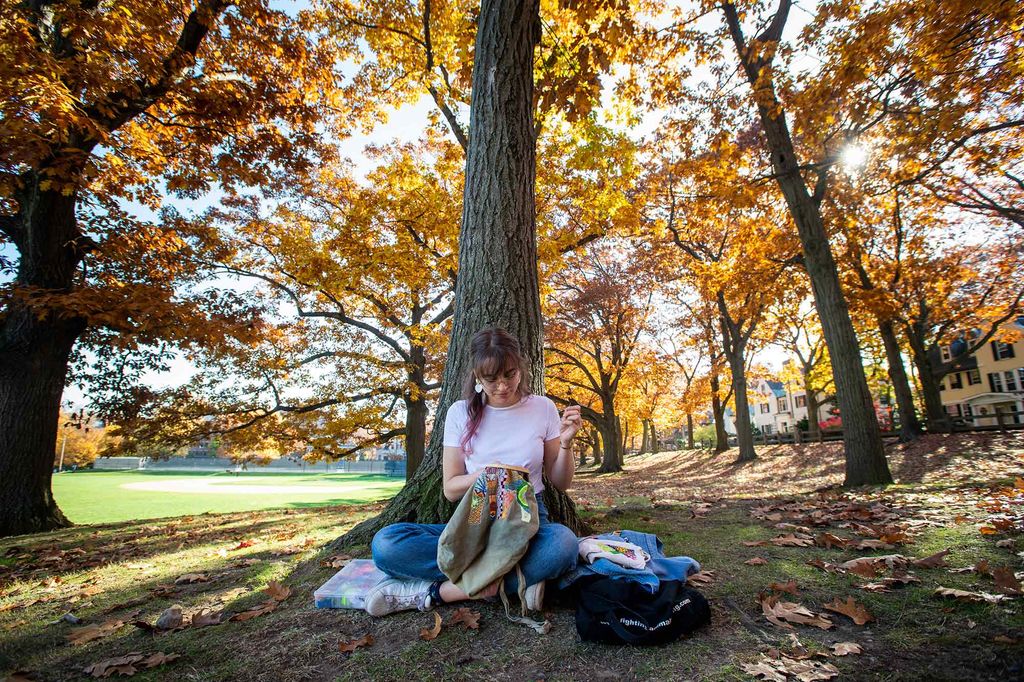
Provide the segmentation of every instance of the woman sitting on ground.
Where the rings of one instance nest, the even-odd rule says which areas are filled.
[[[464,387],[464,399],[453,404],[447,412],[444,429],[443,493],[450,502],[460,500],[486,465],[498,463],[526,468],[537,496],[540,526],[520,564],[526,585],[526,608],[533,610],[541,609],[545,582],[575,568],[579,548],[575,534],[566,526],[550,522],[542,498],[544,474],[555,487],[564,492],[572,482],[575,464],[571,444],[581,424],[579,406],[568,406],[560,418],[553,402],[546,397],[530,394],[528,367],[517,339],[502,329],[490,328],[477,333],[471,341],[471,369]],[[379,530],[370,545],[376,566],[393,578],[382,581],[367,597],[366,610],[375,617],[407,609],[429,610],[439,605],[471,598],[444,576],[437,564],[438,541],[445,524],[396,523]],[[519,591],[514,571],[504,578],[506,593]],[[493,597],[499,589],[499,580],[473,598]]]

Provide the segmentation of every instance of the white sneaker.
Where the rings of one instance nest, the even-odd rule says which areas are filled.
[[[533,611],[541,611],[543,604],[545,581],[528,586],[525,591],[525,601],[527,609]]]
[[[383,616],[397,611],[417,609],[422,611],[426,611],[432,608],[429,597],[430,582],[423,580],[407,580],[395,578],[390,578],[384,580],[371,590],[366,599],[364,608],[372,616]]]

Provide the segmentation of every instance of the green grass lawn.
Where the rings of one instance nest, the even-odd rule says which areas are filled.
[[[232,512],[279,508],[290,508],[332,504],[361,504],[391,497],[402,487],[405,478],[363,474],[308,474],[242,473],[237,476],[221,472],[115,471],[81,471],[53,475],[53,491],[59,506],[73,523],[104,523],[218,512]],[[125,488],[134,484],[155,484],[180,490],[165,491]],[[185,488],[210,488],[199,492],[184,492]]]

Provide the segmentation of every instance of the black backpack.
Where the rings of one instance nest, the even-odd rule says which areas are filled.
[[[598,576],[590,576],[577,581],[574,585],[576,593],[576,626],[582,640],[608,644],[655,645],[671,642],[710,622],[710,607],[705,597],[679,580],[660,580],[659,589],[652,594],[636,581]]]

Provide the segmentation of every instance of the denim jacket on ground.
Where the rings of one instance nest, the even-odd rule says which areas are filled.
[[[628,569],[602,557],[591,564],[581,561],[575,569],[562,577],[559,582],[559,587],[564,589],[580,578],[591,575],[601,575],[617,579],[636,580],[652,593],[657,591],[661,579],[685,581],[688,576],[701,570],[698,561],[686,556],[670,557],[665,556],[662,543],[656,535],[628,530],[623,530],[618,532],[598,535],[597,539],[624,540],[640,547],[652,557],[644,569]]]

